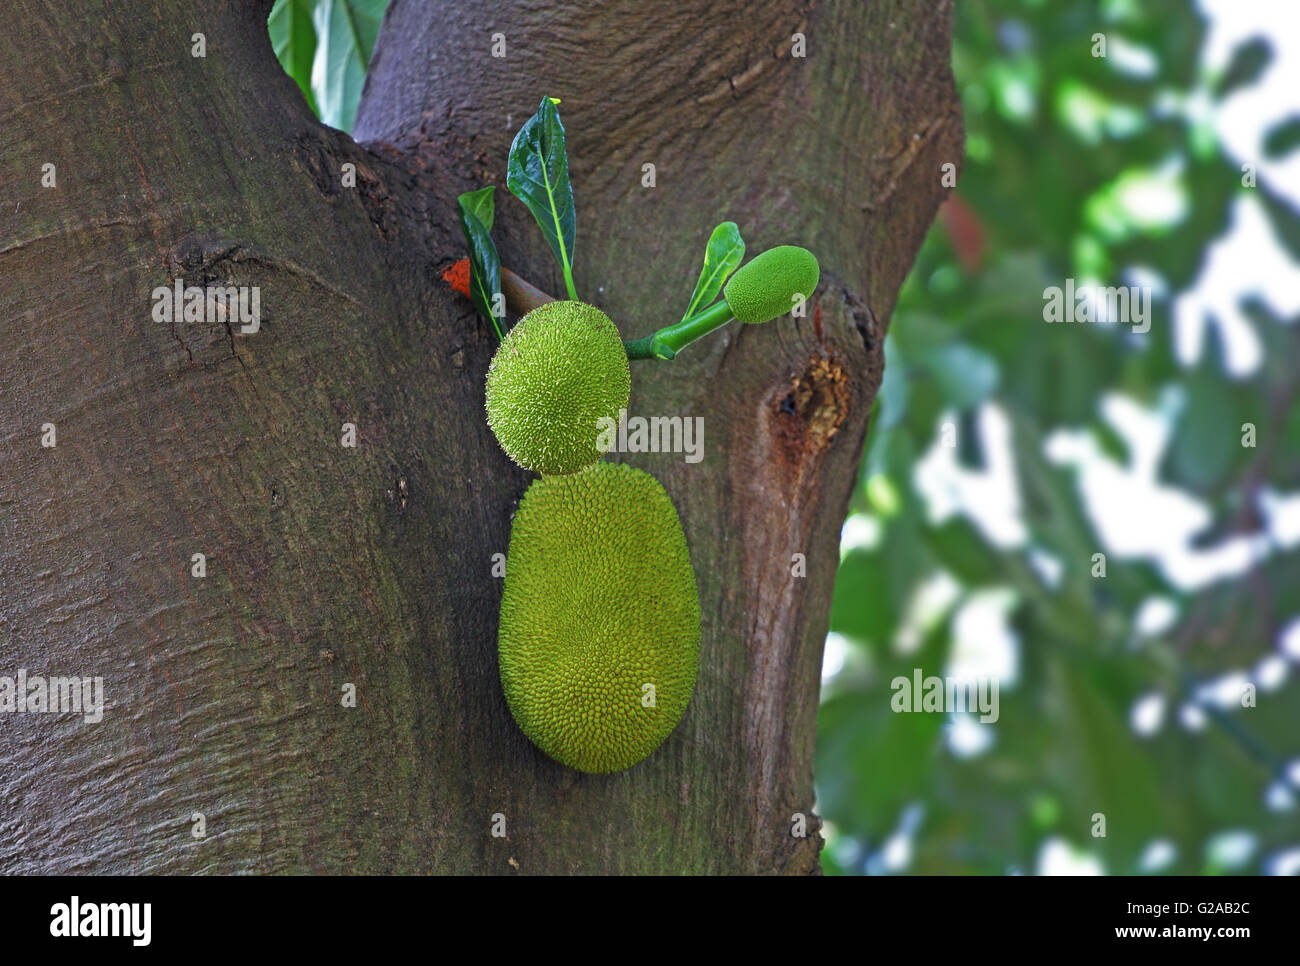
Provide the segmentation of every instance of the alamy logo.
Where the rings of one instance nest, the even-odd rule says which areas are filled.
[[[78,896],[73,895],[69,903],[56,903],[51,908],[50,935],[57,938],[104,937],[130,937],[136,947],[148,946],[151,941],[151,903],[81,903]]]
[[[97,723],[102,720],[104,705],[103,677],[71,677],[28,675],[26,669],[19,669],[15,677],[0,676],[0,712],[15,713],[83,713],[85,723]]]
[[[612,417],[600,417],[597,421],[598,435],[596,445],[601,452],[637,453],[648,452],[683,453],[685,462],[691,464],[701,462],[703,455],[704,417],[693,417],[628,417],[626,409],[620,409],[617,424]]]
[[[156,322],[172,325],[179,321],[212,325],[240,323],[239,333],[246,335],[256,333],[260,326],[260,288],[256,286],[210,286],[203,288],[196,286],[185,287],[183,278],[176,278],[173,287],[161,286],[155,288],[151,295],[155,303],[151,315]]]
[[[943,678],[936,676],[924,677],[921,668],[914,668],[912,679],[902,676],[895,677],[890,684],[895,693],[891,701],[891,709],[896,712],[980,712],[979,722],[994,723],[999,719],[998,679],[981,677],[969,679]]]
[[[1074,278],[1067,278],[1064,290],[1059,286],[1049,286],[1042,291],[1044,300],[1043,319],[1047,322],[1109,323],[1130,324],[1134,333],[1145,334],[1150,328],[1151,289],[1136,286],[1122,287],[1107,287],[1092,285],[1076,286]]]

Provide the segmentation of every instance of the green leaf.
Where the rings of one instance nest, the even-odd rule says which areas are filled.
[[[1274,159],[1280,159],[1300,148],[1300,116],[1292,116],[1274,125],[1266,132],[1263,143],[1264,154],[1268,157]]]
[[[1159,835],[1177,835],[1186,822],[1184,800],[1168,785],[1163,792],[1147,747],[1137,742],[1124,717],[1120,700],[1124,668],[1111,664],[1083,660],[1069,666],[1055,665],[1044,685],[1054,710],[1053,721],[1070,740],[1059,742],[1054,770],[1067,813],[1075,818],[1077,828],[1099,812],[1107,817],[1107,836],[1095,839],[1095,851],[1109,853],[1111,869],[1116,869],[1124,856],[1135,856],[1142,844]]]
[[[500,262],[498,253],[490,234],[494,219],[494,185],[458,195],[459,216],[469,248],[471,299],[478,310],[492,325],[499,340],[504,337],[497,317],[492,310],[500,290]]]
[[[921,531],[926,544],[944,566],[968,587],[979,587],[993,585],[1004,578],[1003,558],[992,549],[974,527],[964,518],[954,518],[944,523]]]
[[[1230,467],[1234,456],[1242,454],[1240,422],[1236,417],[1233,395],[1227,382],[1208,365],[1203,365],[1186,380],[1186,403],[1178,418],[1178,429],[1172,440],[1166,458],[1166,464],[1175,482],[1203,492],[1211,488]]]
[[[512,143],[507,166],[507,186],[531,211],[562,268],[569,297],[576,300],[572,277],[575,230],[575,212],[565,145],[565,133],[553,98],[543,97],[536,114],[523,125]]]
[[[817,800],[851,834],[864,834],[879,842],[896,825],[900,810],[911,800],[925,795],[939,753],[945,715],[932,713],[895,713],[890,706],[895,692],[886,677],[869,692],[833,696],[822,703],[819,715],[816,749]]]
[[[467,214],[477,219],[489,233],[494,225],[494,198],[495,186],[490,185],[483,188],[468,192],[459,195],[457,200],[463,217]]]
[[[1121,465],[1127,465],[1130,461],[1130,454],[1127,442],[1106,420],[1098,418],[1091,421],[1089,425],[1090,430],[1101,451]]]
[[[877,394],[878,413],[872,420],[872,433],[892,429],[901,422],[906,412],[909,390],[908,379],[909,371],[901,351],[897,347],[892,332],[885,338],[885,368],[880,388]]]
[[[917,364],[928,370],[939,387],[946,403],[959,409],[972,407],[981,403],[993,393],[999,382],[999,367],[992,356],[964,342],[953,342],[927,351],[916,357]]]
[[[936,767],[943,761],[942,734],[947,715],[895,711],[892,702],[901,689],[893,686],[894,679],[901,676],[911,682],[918,667],[924,675],[941,674],[948,648],[949,620],[941,619],[924,635],[918,649],[901,655],[890,648],[874,648],[871,674],[864,680],[842,690],[833,690],[823,701],[819,715],[815,767],[817,799],[827,814],[835,814],[842,833],[863,836],[877,843],[896,826],[900,812],[909,802],[930,797],[936,776]]]
[[[1240,45],[1234,50],[1230,63],[1216,86],[1215,93],[1218,98],[1223,99],[1233,92],[1256,83],[1272,61],[1274,52],[1272,44],[1264,37],[1254,37]]]
[[[274,51],[286,73],[296,81],[313,112],[319,114],[311,88],[311,71],[317,47],[316,31],[312,23],[313,0],[277,0],[268,19],[268,28]]]
[[[707,245],[703,266],[690,301],[682,318],[686,319],[708,306],[716,299],[728,277],[742,262],[745,251],[745,245],[736,223],[728,221],[720,224],[713,230]]]
[[[313,87],[319,107],[319,117],[325,123],[344,131],[350,131],[354,122],[368,64],[388,0],[316,0],[314,19],[318,43],[312,74],[319,80]]]

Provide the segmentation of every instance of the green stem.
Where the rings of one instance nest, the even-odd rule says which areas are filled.
[[[578,299],[572,275],[572,270],[566,255],[563,260],[563,271],[567,294],[570,300],[577,301]],[[561,250],[563,254],[563,246]]]
[[[624,343],[629,359],[659,359],[670,360],[684,347],[733,320],[734,316],[725,300],[721,300],[708,308],[674,325],[665,327],[645,338]]]

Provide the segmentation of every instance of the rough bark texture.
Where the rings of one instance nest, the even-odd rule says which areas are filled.
[[[894,298],[942,195],[940,165],[961,159],[961,129],[949,68],[948,2],[565,3],[501,0],[448,4],[395,0],[379,38],[354,140],[317,124],[271,52],[265,25],[270,0],[7,0],[0,54],[0,673],[103,675],[110,704],[100,725],[69,715],[0,715],[0,872],[811,872],[818,866],[812,771],[820,660],[842,521],[882,369],[881,343]],[[634,362],[632,413],[705,417],[705,460],[692,466],[673,453],[622,456],[662,480],[681,513],[699,578],[704,624],[700,678],[687,718],[653,757],[621,775],[584,777],[546,759],[517,731],[501,695],[494,650],[500,583],[490,572],[528,478],[499,451],[482,415],[483,379],[495,338],[438,274],[464,251],[453,209],[456,192],[503,180],[509,140],[544,92],[561,97],[578,208],[577,287],[635,338],[679,317],[712,225],[737,220],[753,253],[780,243],[804,244],[820,256],[824,277],[808,319],[728,329],[669,363]],[[246,337],[227,324],[155,323],[150,292],[180,276],[189,284],[260,285],[262,331]],[[498,245],[506,264],[555,294],[563,285],[523,207],[499,191]],[[356,449],[339,446],[343,422],[359,426]],[[809,837],[791,837],[792,814],[809,816]],[[358,187],[341,187],[341,164],[357,164]],[[207,554],[207,578],[189,575],[194,552]],[[490,56],[494,31],[506,34],[507,58]],[[790,56],[793,33],[807,35],[807,57]],[[358,686],[357,708],[340,705],[345,682]],[[193,32],[205,33],[206,58],[190,56]],[[642,164],[656,165],[657,187],[642,188]],[[42,424],[56,424],[57,446],[41,446]],[[57,187],[41,187],[44,163],[56,164]],[[792,555],[806,554],[807,576],[792,576]],[[491,835],[495,813],[505,816],[506,838]]]

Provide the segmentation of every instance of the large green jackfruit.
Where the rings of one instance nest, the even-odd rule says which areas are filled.
[[[522,467],[546,475],[572,473],[598,461],[603,455],[597,444],[603,417],[617,422],[630,397],[630,375],[628,359],[617,326],[598,308],[576,301],[553,301],[530,311],[507,333],[489,367],[486,388],[487,420],[505,452]]]
[[[648,473],[620,464],[599,463],[578,473],[535,480],[526,492],[513,520],[500,616],[499,649],[501,679],[510,710],[526,736],[555,760],[583,772],[605,773],[624,770],[647,756],[667,738],[685,711],[695,683],[700,645],[700,611],[695,577],[680,520],[663,486]]]

